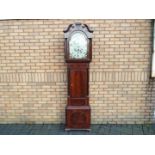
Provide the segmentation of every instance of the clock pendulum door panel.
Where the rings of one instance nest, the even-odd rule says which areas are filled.
[[[76,98],[80,98],[85,97],[88,95],[88,71],[85,64],[84,63],[83,68],[78,67],[74,67],[72,64],[68,64],[70,65],[68,71],[70,81],[69,84],[70,97]],[[78,63],[77,66],[79,66]]]

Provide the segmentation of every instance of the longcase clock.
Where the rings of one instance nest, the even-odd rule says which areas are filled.
[[[89,64],[92,58],[92,35],[93,31],[85,24],[77,23],[73,24],[70,24],[67,29],[64,30],[65,44],[65,60],[67,64],[68,88],[68,100],[66,108],[66,124],[65,128],[66,130],[79,129],[89,130],[90,128],[91,115],[91,111],[89,103]]]

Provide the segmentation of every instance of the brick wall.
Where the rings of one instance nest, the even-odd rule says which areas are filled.
[[[92,123],[148,123],[152,121],[152,110],[154,106],[152,100],[152,90],[153,82],[151,82],[149,77],[150,75],[152,36],[151,20],[4,20],[0,22],[0,123],[64,123],[65,117],[65,108],[67,101],[66,65],[64,59],[64,42],[63,29],[67,27],[70,23],[77,21],[87,24],[94,29],[93,40],[93,54],[92,61],[90,65],[90,103],[92,110]]]

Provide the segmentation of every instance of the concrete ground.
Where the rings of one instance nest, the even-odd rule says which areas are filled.
[[[66,131],[64,130],[65,128],[64,124],[34,124],[30,125],[26,124],[0,124],[0,135],[155,135],[155,125],[146,125],[148,124],[142,125],[120,125],[102,124],[98,125],[96,124],[92,124],[91,127],[91,131]]]

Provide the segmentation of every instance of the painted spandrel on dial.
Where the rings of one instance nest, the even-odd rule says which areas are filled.
[[[69,54],[70,58],[75,59],[82,59],[87,57],[87,40],[85,36],[83,35],[85,34],[80,33],[76,33],[74,34],[73,34],[69,43]]]

